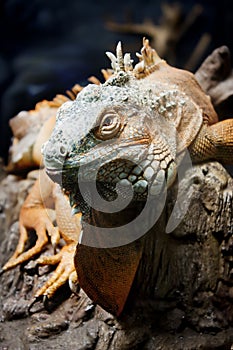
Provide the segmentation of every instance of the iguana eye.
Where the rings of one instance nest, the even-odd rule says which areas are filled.
[[[113,137],[117,134],[119,130],[121,125],[119,116],[115,113],[108,113],[102,118],[97,134],[97,138],[98,136],[103,139],[108,139]]]

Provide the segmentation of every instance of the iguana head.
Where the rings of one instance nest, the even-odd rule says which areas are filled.
[[[87,206],[79,208],[78,204],[83,196],[79,196],[80,190],[80,183],[88,183],[90,189],[90,182],[96,182],[98,190],[107,201],[112,201],[117,196],[116,189],[124,196],[125,188],[130,187],[134,192],[134,200],[145,200],[148,193],[153,196],[160,194],[165,185],[170,186],[176,177],[176,165],[177,155],[193,141],[202,124],[202,110],[193,102],[192,97],[185,94],[177,77],[183,72],[174,73],[174,69],[161,60],[153,49],[149,45],[148,41],[144,39],[144,46],[141,52],[140,61],[133,70],[129,54],[122,55],[121,46],[117,46],[116,56],[108,52],[115,73],[103,84],[98,85],[92,84],[84,88],[78,95],[75,101],[64,103],[58,111],[56,124],[50,139],[43,147],[44,160],[48,175],[60,184],[70,195],[71,205],[85,213]],[[152,80],[146,78],[154,71]],[[92,197],[89,192],[87,196]]]
[[[148,190],[153,196],[160,193],[166,181],[170,184],[174,179],[176,172],[175,160],[176,156],[176,127],[165,118],[161,100],[166,100],[168,105],[168,97],[161,93],[155,96],[153,87],[147,86],[143,90],[138,80],[129,73],[121,71],[102,85],[89,85],[80,92],[75,101],[63,104],[58,113],[55,127],[50,139],[44,147],[44,159],[48,174],[58,182],[58,177],[62,172],[61,184],[70,194],[72,205],[77,204],[75,198],[79,188],[79,182],[89,183],[96,180],[98,188],[106,200],[114,200],[116,183],[122,187],[132,186],[135,194],[135,199],[143,200]],[[176,91],[170,91],[170,95],[176,95]]]

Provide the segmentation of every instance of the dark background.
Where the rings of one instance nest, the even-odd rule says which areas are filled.
[[[77,83],[85,84],[87,76],[94,75],[101,78],[100,68],[110,68],[110,64],[105,55],[105,51],[114,51],[116,43],[121,40],[124,46],[124,51],[134,52],[140,50],[143,33],[140,35],[114,32],[107,29],[106,22],[110,19],[123,24],[130,15],[132,22],[139,23],[148,17],[157,25],[161,16],[161,0],[120,0],[116,1],[104,0],[99,1],[89,0],[82,1],[66,0],[0,0],[0,33],[1,37],[0,57],[0,156],[6,157],[10,141],[10,130],[8,126],[8,120],[22,110],[32,109],[37,102],[45,98],[50,100],[58,93],[62,93]],[[184,16],[189,12],[193,5],[198,3],[203,6],[203,11],[197,20],[181,39],[176,48],[175,65],[182,68],[203,33],[207,31],[211,36],[211,41],[197,65],[214,49],[222,45],[227,45],[233,53],[232,31],[233,27],[233,0],[202,0],[198,1],[186,0],[179,0],[183,8]]]

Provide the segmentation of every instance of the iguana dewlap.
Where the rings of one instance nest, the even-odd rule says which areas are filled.
[[[171,67],[157,56],[156,52],[150,47],[148,41],[144,39],[144,46],[139,56],[140,62],[133,68],[129,54],[123,55],[119,44],[116,56],[108,52],[115,73],[103,84],[98,86],[90,85],[84,88],[73,102],[68,102],[62,105],[58,112],[56,124],[50,139],[43,147],[43,153],[47,173],[54,181],[58,182],[69,196],[74,212],[83,212],[83,235],[76,252],[75,263],[81,286],[94,301],[118,316],[122,311],[127,300],[141,256],[143,248],[140,240],[125,243],[124,239],[113,246],[106,248],[105,242],[98,242],[98,237],[91,237],[90,225],[96,227],[103,226],[110,229],[114,225],[118,226],[125,225],[125,217],[130,216],[128,210],[109,220],[108,209],[117,198],[117,191],[122,198],[127,199],[127,188],[133,188],[132,206],[136,208],[141,202],[146,202],[148,193],[158,201],[166,185],[171,186],[176,177],[178,162],[183,152],[188,149],[192,161],[197,162],[213,159],[228,163],[233,162],[233,119],[220,122],[208,96],[203,91],[191,73]],[[106,203],[96,207],[95,198],[99,192]]]

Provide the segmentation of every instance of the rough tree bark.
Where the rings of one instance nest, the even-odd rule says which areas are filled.
[[[47,304],[45,308],[40,304],[36,305],[31,316],[27,311],[34,292],[48,277],[51,271],[48,267],[41,267],[37,272],[29,263],[6,273],[1,277],[0,301],[1,305],[0,342],[0,349],[102,349],[187,349],[232,349],[233,339],[233,180],[224,167],[215,161],[190,167],[181,181],[177,182],[168,194],[167,203],[159,220],[149,232],[142,238],[144,246],[143,256],[127,303],[128,307],[121,318],[117,319],[96,305],[81,290],[78,296],[70,294],[68,286],[64,286],[56,295],[52,303]],[[4,263],[12,253],[18,238],[18,217],[19,209],[34,179],[35,172],[25,180],[12,175],[5,177],[0,186],[0,266]],[[182,214],[182,206],[186,201],[190,201],[188,209],[183,219],[173,232],[166,234],[167,221],[170,216],[177,197],[177,191],[183,194],[180,210],[176,211],[175,218],[179,218]],[[50,254],[52,248],[48,248],[42,254]],[[34,236],[32,232],[30,239],[33,245]]]

